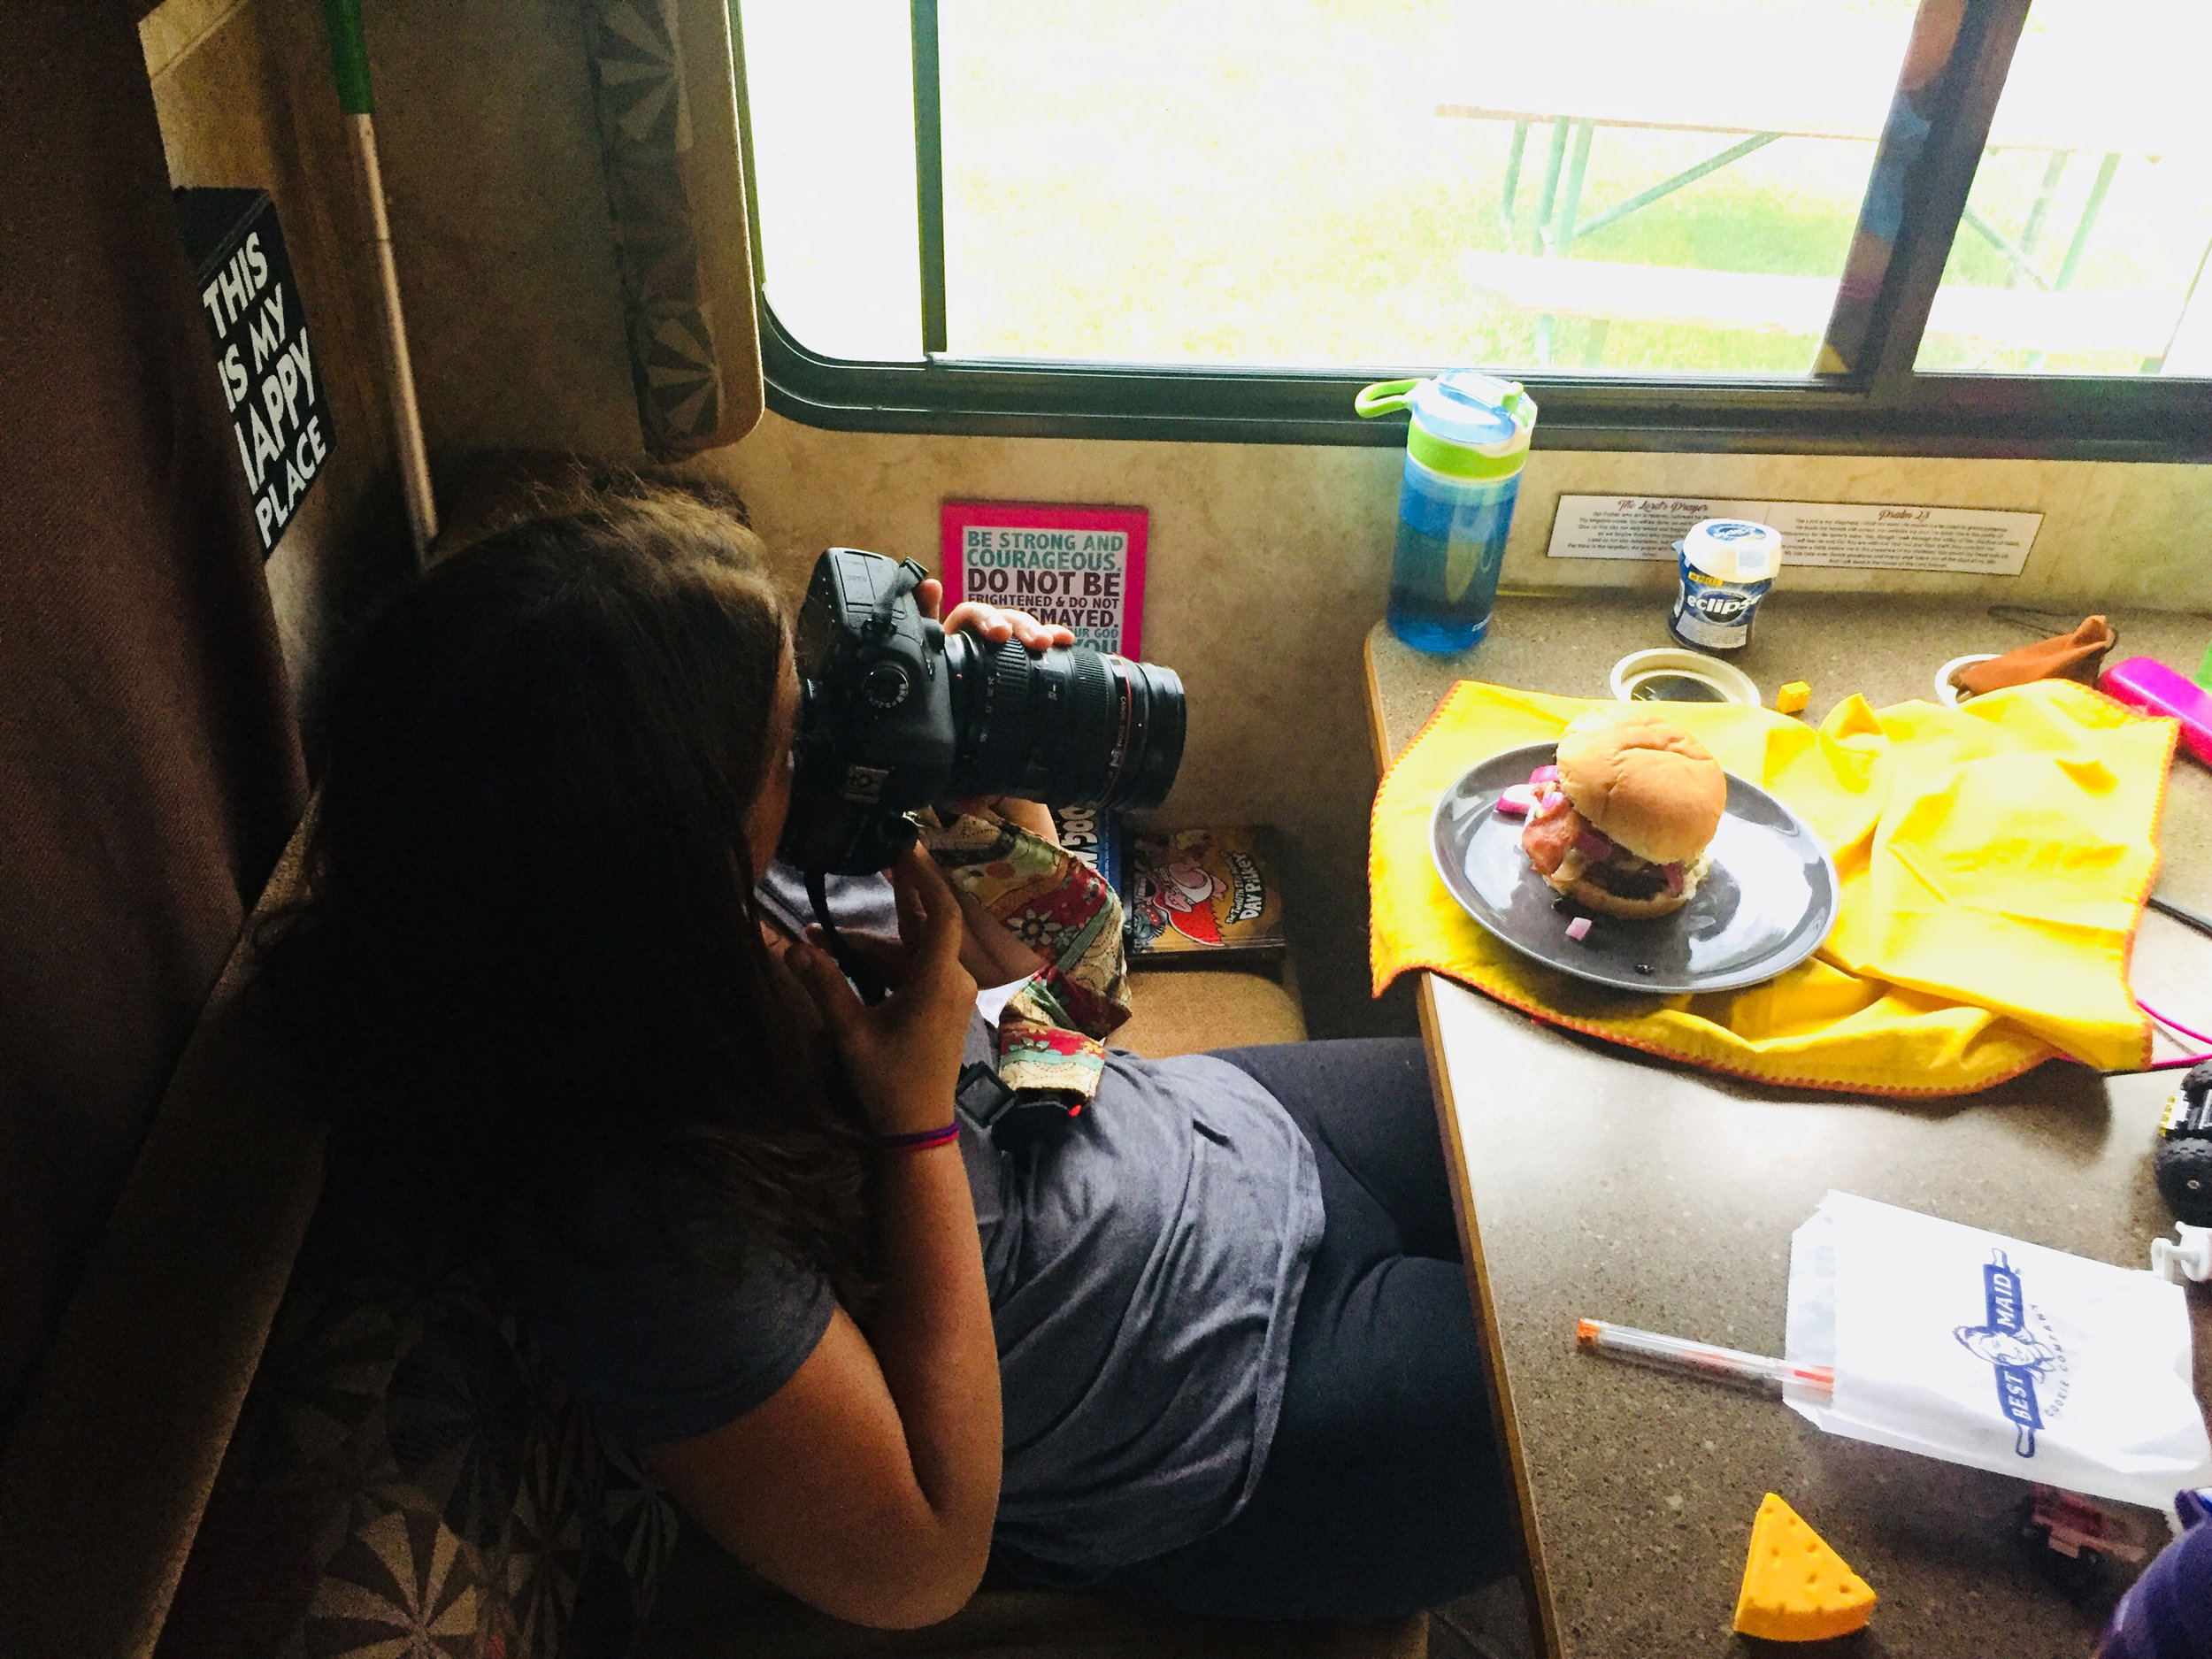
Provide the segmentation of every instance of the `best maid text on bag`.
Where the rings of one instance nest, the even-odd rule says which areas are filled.
[[[1367,418],[1406,409],[1409,416],[1387,616],[1392,633],[1415,649],[1442,654],[1467,649],[1482,640],[1489,626],[1517,494],[1537,414],[1537,405],[1520,385],[1470,370],[1456,370],[1434,378],[1370,384],[1356,398],[1356,413]]]
[[[1834,1367],[1832,1398],[1792,1384],[1785,1396],[1800,1415],[1834,1433],[2104,1498],[2164,1509],[2178,1488],[2212,1482],[2212,1448],[2191,1386],[2192,1333],[2182,1288],[2147,1271],[2125,1270],[1832,1190],[1792,1240],[1786,1356],[1792,1361]]]

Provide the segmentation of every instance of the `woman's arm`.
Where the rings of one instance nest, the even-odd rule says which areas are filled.
[[[647,1465],[727,1549],[772,1581],[833,1616],[877,1627],[912,1627],[947,1617],[971,1596],[984,1570],[998,1495],[1002,1437],[997,1362],[976,1223],[957,1141],[918,1152],[880,1152],[872,1195],[881,1294],[865,1332],[840,1310],[814,1352],[777,1394],[745,1417],[702,1436],[647,1449]],[[864,1007],[824,952],[795,944],[785,958],[818,1007],[878,1131],[891,1136],[941,1127],[949,1120],[975,981],[959,965],[962,914],[943,877],[917,848],[903,856],[894,876],[910,957],[896,991],[875,1007]]]

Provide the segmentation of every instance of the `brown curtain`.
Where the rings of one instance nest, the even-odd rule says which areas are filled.
[[[173,1063],[301,807],[304,780],[267,589],[205,329],[175,225],[152,99],[129,0],[12,0],[0,19],[0,245],[8,299],[0,309],[0,1432],[2,1436],[128,1171]]]
[[[675,461],[742,439],[763,414],[763,380],[753,308],[753,275],[736,107],[735,43],[731,10],[722,0],[589,0],[584,12],[641,432],[648,452],[660,461]]]

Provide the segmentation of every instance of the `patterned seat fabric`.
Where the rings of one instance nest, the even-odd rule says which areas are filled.
[[[321,1217],[300,1259],[228,1450],[156,1653],[164,1659],[615,1659],[632,1651],[675,1536],[677,1511],[625,1455],[603,1443],[588,1414],[543,1367],[482,1274],[460,1270],[426,1277],[372,1266]]]

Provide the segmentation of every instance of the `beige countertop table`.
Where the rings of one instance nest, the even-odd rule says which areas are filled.
[[[2032,1567],[2010,1535],[2025,1483],[1828,1436],[1765,1397],[1578,1354],[1574,1319],[1589,1316],[1764,1353],[1781,1353],[1790,1235],[1832,1187],[2125,1266],[2144,1265],[2149,1241],[2170,1225],[2148,1174],[2152,1134],[2175,1073],[2113,1079],[2060,1063],[1978,1096],[1908,1102],[1747,1084],[1656,1061],[1543,1025],[1440,976],[1421,974],[1419,1002],[1494,1391],[1530,1547],[1532,1608],[1547,1652],[1587,1659],[1775,1651],[1730,1629],[1751,1522],[1763,1492],[1778,1491],[1841,1552],[1881,1596],[1871,1627],[1846,1650],[1862,1655],[2088,1659],[2104,1609],[2071,1605]],[[1409,744],[1452,681],[1463,677],[1570,695],[1606,696],[1609,666],[1627,651],[1668,643],[1659,595],[1586,592],[1502,598],[1488,641],[1457,657],[1423,657],[1377,627],[1367,641],[1370,703],[1379,765]],[[1855,690],[1877,706],[1929,695],[1936,666],[1966,652],[2005,650],[2032,637],[1974,604],[1914,597],[1781,595],[1763,608],[1753,643],[1735,659],[1767,694],[1793,678],[1813,684],[1812,721]],[[2134,982],[2166,1012],[2212,1030],[2212,941],[2154,912],[2138,937]],[[2166,809],[2162,894],[2212,913],[2212,772],[2185,756],[2177,760]],[[2193,667],[2212,628],[2202,615],[2116,613],[2120,650]]]

